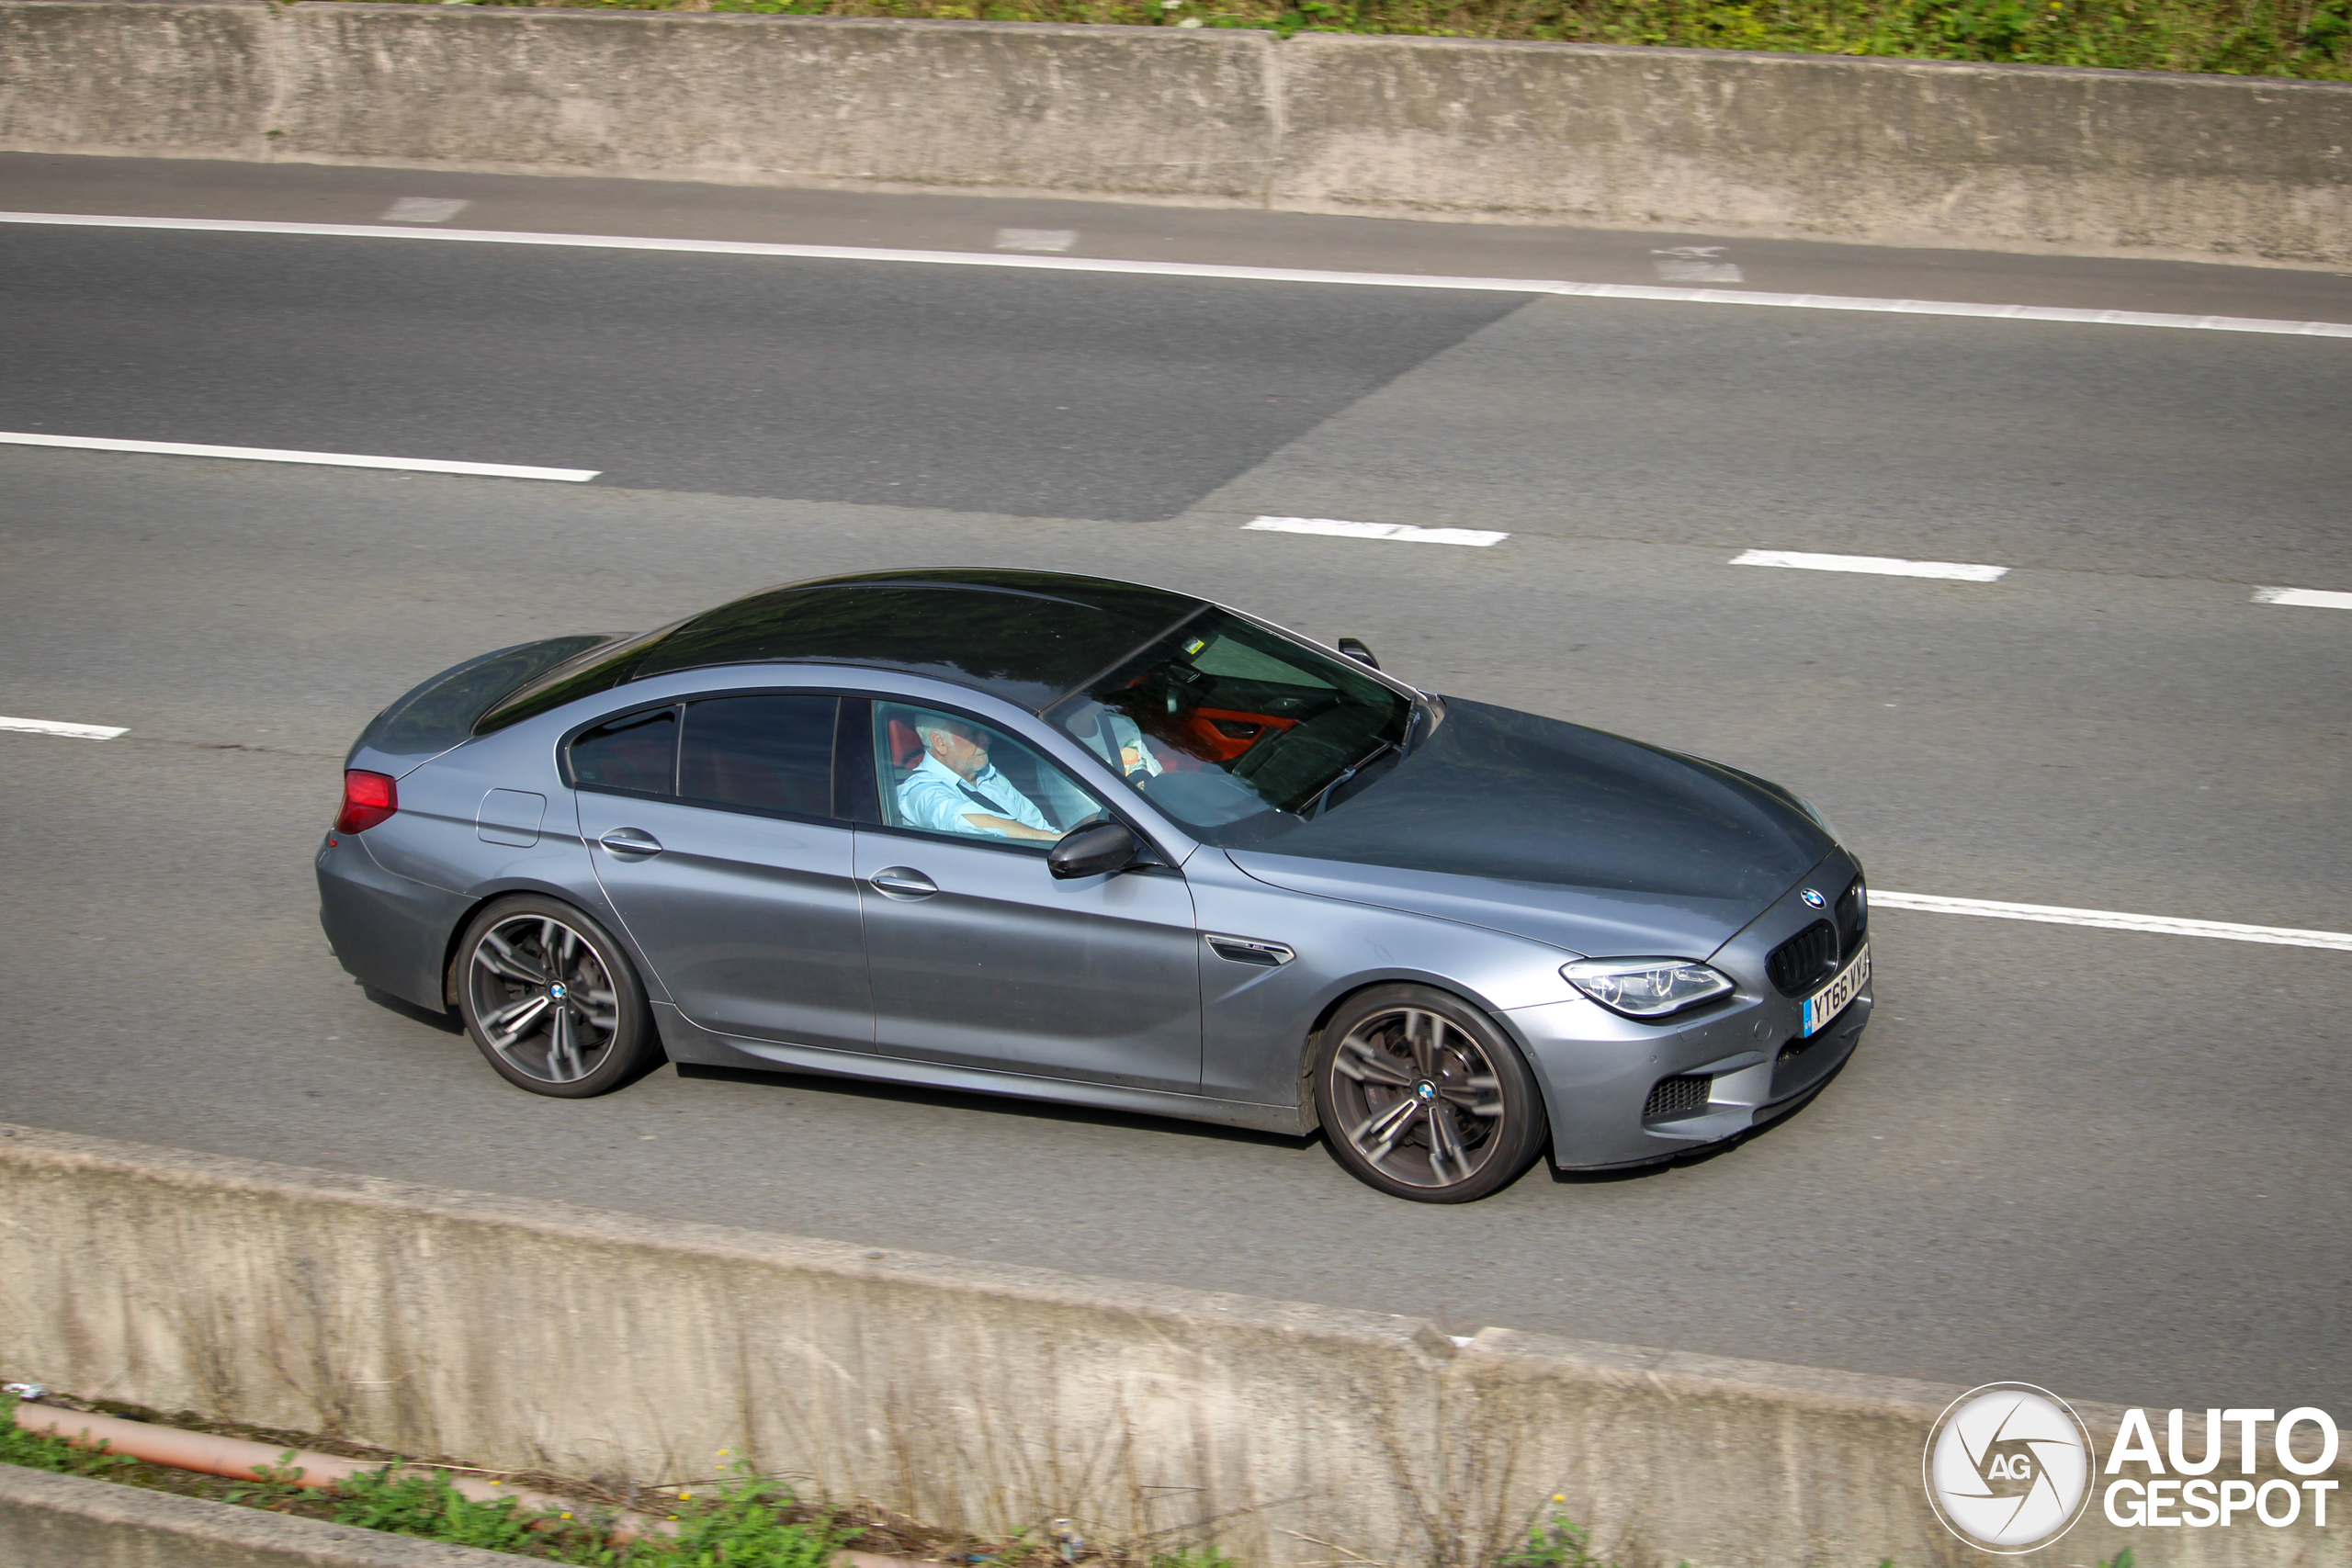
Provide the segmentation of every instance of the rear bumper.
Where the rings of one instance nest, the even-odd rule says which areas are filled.
[[[332,949],[344,967],[364,984],[437,1012],[446,1009],[442,970],[449,937],[469,904],[466,897],[391,874],[381,867],[354,835],[337,834],[323,842],[314,863],[321,897],[321,922]]]

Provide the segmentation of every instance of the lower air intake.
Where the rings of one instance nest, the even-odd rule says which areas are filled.
[[[1703,1112],[1708,1106],[1713,1078],[1705,1075],[1678,1075],[1659,1080],[1651,1090],[1645,1106],[1643,1119],[1645,1122],[1679,1119]]]

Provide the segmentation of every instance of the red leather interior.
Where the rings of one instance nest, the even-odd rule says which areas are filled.
[[[892,718],[888,723],[889,750],[894,766],[903,770],[910,770],[920,763],[924,754],[924,749],[921,739],[911,726],[899,719]]]
[[[1223,762],[1232,761],[1249,750],[1268,730],[1285,730],[1296,725],[1297,719],[1232,710],[1201,707],[1191,710],[1178,720],[1184,734],[1186,746],[1200,755]]]

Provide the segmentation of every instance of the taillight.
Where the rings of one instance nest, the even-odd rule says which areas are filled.
[[[396,782],[391,776],[371,772],[349,769],[345,774],[344,802],[334,825],[337,832],[360,833],[391,818],[398,810]]]

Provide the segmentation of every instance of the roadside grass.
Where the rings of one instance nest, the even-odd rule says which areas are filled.
[[[1264,28],[1284,35],[1313,31],[1566,41],[2352,80],[2352,0],[442,0],[450,3],[883,17]]]
[[[74,1448],[61,1440],[31,1433],[16,1425],[12,1416],[20,1400],[13,1393],[0,1393],[0,1463],[54,1472],[105,1479],[119,1479],[125,1469],[138,1465],[138,1461],[107,1451],[103,1445],[96,1448]]]
[[[139,1485],[367,1529],[593,1568],[829,1568],[840,1552],[854,1546],[888,1553],[919,1552],[980,1568],[1065,1568],[1078,1561],[1106,1568],[1243,1568],[1214,1543],[1141,1554],[1113,1551],[1077,1556],[1058,1548],[1052,1531],[1029,1530],[1007,1541],[982,1542],[930,1532],[884,1516],[865,1524],[839,1510],[805,1505],[788,1485],[735,1457],[724,1477],[661,1491],[676,1535],[616,1538],[616,1509],[584,1500],[576,1510],[531,1511],[514,1499],[486,1502],[466,1497],[438,1471],[401,1470],[396,1461],[326,1488],[301,1488],[299,1470],[264,1470],[249,1482],[186,1472],[26,1431],[13,1422],[17,1396],[0,1393],[0,1463]],[[1617,1568],[1590,1551],[1589,1534],[1570,1518],[1560,1495],[1532,1517],[1521,1542],[1495,1560],[1492,1568]],[[2097,1568],[2134,1568],[2127,1548]],[[153,1413],[123,1406],[122,1414],[154,1420]]]
[[[1547,1517],[1541,1515],[1530,1524],[1524,1543],[1502,1558],[1496,1568],[1609,1568],[1601,1560],[1589,1553],[1586,1533],[1569,1519],[1562,1506],[1566,1499],[1555,1494]]]
[[[616,1540],[613,1529],[621,1511],[584,1499],[576,1510],[533,1511],[514,1498],[487,1503],[461,1495],[440,1471],[401,1470],[397,1461],[322,1489],[297,1485],[300,1470],[267,1470],[252,1481],[200,1474],[25,1431],[12,1420],[17,1396],[0,1393],[0,1461],[37,1470],[96,1478],[340,1524],[593,1568],[820,1568],[869,1532],[825,1509],[806,1507],[785,1483],[760,1475],[740,1460],[717,1481],[662,1490],[643,1500],[661,1504],[677,1534]],[[153,1419],[153,1413],[125,1408],[123,1414]]]
[[[402,1467],[396,1458],[326,1488],[300,1486],[299,1469],[265,1467],[256,1478],[243,1480],[188,1472],[23,1430],[13,1420],[17,1396],[0,1393],[0,1463],[98,1479],[335,1523],[591,1568],[828,1568],[844,1549],[945,1560],[981,1568],[1066,1568],[1072,1559],[1053,1529],[1042,1525],[1006,1540],[975,1540],[874,1510],[857,1511],[808,1504],[785,1481],[763,1474],[739,1455],[718,1478],[650,1490],[634,1497],[640,1509],[656,1508],[675,1534],[616,1538],[619,1506],[582,1486],[577,1508],[533,1511],[515,1499],[484,1502],[460,1494],[442,1471]],[[1099,1568],[1241,1568],[1215,1545],[1193,1545],[1147,1554],[1099,1550],[1073,1559]],[[315,1449],[351,1448],[329,1438],[199,1421],[190,1414],[168,1418],[137,1406],[106,1404],[104,1413],[270,1441]],[[564,1491],[559,1477],[516,1477],[540,1491]]]

